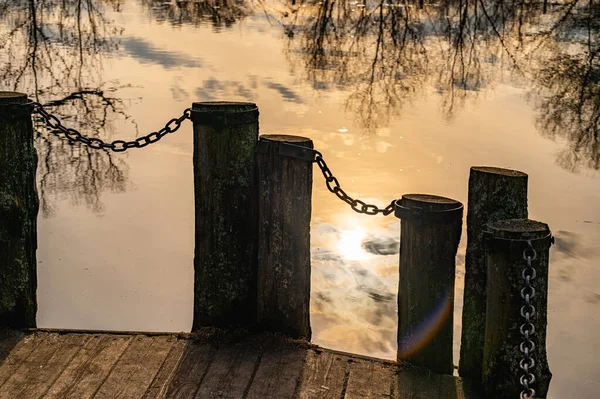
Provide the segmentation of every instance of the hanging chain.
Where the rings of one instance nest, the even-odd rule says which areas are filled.
[[[527,247],[523,252],[523,258],[526,263],[525,267],[522,272],[522,278],[524,281],[525,285],[521,290],[521,296],[525,303],[521,308],[520,312],[525,321],[520,328],[520,333],[524,337],[519,347],[523,357],[519,365],[523,372],[519,381],[523,388],[520,395],[520,399],[529,399],[535,397],[535,391],[531,386],[535,381],[535,377],[531,370],[535,367],[535,361],[531,354],[535,349],[535,344],[531,338],[535,333],[535,328],[531,320],[536,315],[536,310],[531,301],[535,296],[536,292],[532,284],[536,276],[536,271],[532,266],[532,261],[536,260],[537,256],[535,249],[533,249],[531,241],[527,241]]]
[[[98,138],[92,137],[86,137],[76,130],[71,128],[64,127],[59,119],[51,113],[45,110],[41,104],[37,102],[33,102],[33,113],[39,114],[50,129],[55,135],[68,139],[70,143],[79,142],[84,144],[93,149],[101,150],[106,149],[118,152],[122,152],[132,148],[142,148],[158,141],[167,134],[177,131],[183,121],[191,118],[191,109],[187,108],[179,118],[173,118],[162,128],[145,136],[139,137],[132,141],[116,140],[108,143]]]
[[[315,151],[315,161],[321,170],[326,180],[326,185],[329,191],[337,196],[341,200],[351,206],[351,207],[355,212],[368,215],[376,215],[380,213],[386,216],[394,212],[395,199],[386,208],[379,208],[376,206],[371,204],[367,204],[361,200],[352,198],[342,189],[338,180],[332,173],[328,167],[322,155],[319,151]]]
[[[141,148],[158,141],[167,134],[177,131],[184,120],[191,118],[191,109],[187,108],[179,118],[173,118],[160,130],[138,138],[132,141],[116,140],[108,143],[98,138],[92,137],[85,137],[77,130],[63,126],[60,120],[53,114],[45,110],[41,104],[37,102],[33,102],[33,113],[39,114],[50,129],[55,135],[68,139],[70,143],[78,142],[82,143],[93,149],[108,149],[117,152],[123,152],[130,148]],[[341,200],[349,205],[355,212],[368,215],[373,215],[382,214],[386,216],[394,212],[395,200],[384,208],[378,208],[376,205],[368,204],[359,199],[354,199],[347,194],[341,187],[338,180],[332,173],[328,167],[321,153],[315,150],[315,161],[321,170],[326,180],[326,185],[329,191],[333,193]]]

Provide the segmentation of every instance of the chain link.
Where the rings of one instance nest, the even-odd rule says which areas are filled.
[[[535,350],[535,344],[531,338],[535,333],[535,328],[532,321],[536,314],[536,310],[531,301],[536,296],[536,291],[532,284],[536,276],[536,271],[532,266],[532,261],[537,260],[537,254],[530,241],[527,241],[527,247],[523,252],[523,258],[526,263],[521,275],[525,285],[521,290],[521,295],[525,304],[521,307],[520,312],[525,321],[520,327],[520,332],[523,338],[519,348],[523,356],[519,364],[523,373],[520,378],[519,381],[523,389],[520,394],[520,399],[532,399],[535,395],[535,391],[531,386],[535,381],[535,377],[531,370],[535,367],[535,361],[531,353]]]
[[[98,138],[92,137],[85,137],[77,130],[63,126],[60,120],[53,114],[45,110],[40,103],[33,102],[33,113],[39,114],[45,122],[47,127],[56,135],[60,137],[65,137],[70,143],[79,142],[84,144],[93,149],[101,150],[106,149],[118,152],[122,152],[132,148],[142,148],[158,141],[167,134],[177,131],[180,127],[183,121],[191,118],[191,109],[187,108],[179,118],[173,118],[162,128],[145,136],[139,137],[132,141],[116,140],[108,143]]]
[[[315,161],[321,170],[326,181],[326,185],[329,191],[337,196],[341,200],[349,205],[357,213],[369,215],[376,215],[380,213],[386,216],[394,212],[395,199],[386,208],[379,208],[374,205],[366,203],[358,199],[354,199],[351,197],[342,189],[338,180],[332,173],[328,167],[322,155],[319,151],[315,151]]]

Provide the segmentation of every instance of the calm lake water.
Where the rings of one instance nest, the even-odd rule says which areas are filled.
[[[539,1],[447,0],[419,6],[393,2],[248,0],[240,1],[0,0],[0,90],[20,90],[46,105],[70,126],[102,139],[130,139],[160,128],[194,101],[225,100],[251,101],[259,104],[261,132],[303,135],[311,137],[348,193],[383,206],[405,193],[428,193],[452,197],[466,204],[469,166],[487,165],[518,169],[529,174],[529,217],[549,224],[557,240],[551,252],[548,341],[552,398],[597,398],[600,391],[597,350],[600,345],[600,147],[600,2],[579,0],[547,3]],[[122,154],[100,153],[59,140],[39,126],[36,139],[39,156],[38,185],[40,197],[38,267],[39,327],[189,332],[191,327],[193,299],[193,192],[191,123],[187,122],[180,131],[147,148]],[[314,343],[328,347],[385,358],[395,358],[399,221],[392,216],[358,216],[325,189],[323,178],[315,169],[312,230],[313,259],[311,307]],[[456,315],[461,313],[466,235],[464,231],[457,259]],[[455,364],[459,364],[460,316],[455,317]]]

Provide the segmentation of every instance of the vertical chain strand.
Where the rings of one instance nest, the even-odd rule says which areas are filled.
[[[535,395],[535,391],[531,386],[535,381],[535,376],[532,371],[535,366],[535,361],[532,354],[535,350],[535,344],[532,338],[535,333],[535,327],[532,321],[536,314],[536,310],[532,302],[536,294],[535,288],[533,286],[533,281],[536,277],[536,271],[532,265],[532,261],[537,260],[537,253],[533,247],[531,241],[527,241],[527,247],[523,252],[523,258],[525,262],[525,266],[522,271],[521,276],[524,282],[524,286],[521,290],[521,296],[524,301],[524,305],[520,308],[520,313],[525,322],[520,327],[520,332],[523,338],[519,347],[520,351],[523,355],[521,360],[519,366],[522,371],[519,381],[523,389],[520,394],[520,399],[532,399]]]

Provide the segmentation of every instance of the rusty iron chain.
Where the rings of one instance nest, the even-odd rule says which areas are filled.
[[[45,110],[43,106],[37,102],[33,102],[33,113],[40,115],[52,133],[60,137],[66,138],[70,143],[79,142],[84,144],[91,148],[96,150],[107,149],[116,152],[122,152],[132,148],[142,148],[158,141],[166,135],[177,131],[180,127],[183,121],[191,118],[191,109],[187,108],[179,118],[174,118],[167,122],[165,126],[157,131],[130,141],[119,140],[115,140],[109,143],[97,138],[84,136],[78,131],[74,129],[65,127],[55,115]]]
[[[342,189],[338,180],[332,173],[320,152],[315,150],[315,158],[314,162],[318,165],[324,177],[325,177],[327,189],[341,200],[349,205],[357,213],[369,215],[376,215],[380,213],[386,216],[394,212],[395,200],[390,203],[389,205],[384,208],[380,208],[375,205],[368,204],[359,199],[354,199],[351,197]]]
[[[525,284],[521,291],[521,295],[525,304],[521,307],[520,312],[525,321],[520,327],[520,332],[523,338],[519,347],[523,357],[520,362],[519,366],[523,373],[520,377],[519,382],[523,388],[520,394],[520,399],[530,399],[535,397],[535,391],[531,386],[536,380],[532,370],[535,366],[535,361],[531,353],[535,350],[535,344],[532,338],[535,333],[535,327],[531,320],[536,316],[536,310],[531,302],[537,293],[533,285],[533,281],[536,277],[536,271],[532,265],[532,261],[537,260],[537,253],[529,240],[526,247],[523,252],[523,258],[526,263],[521,275]]]

